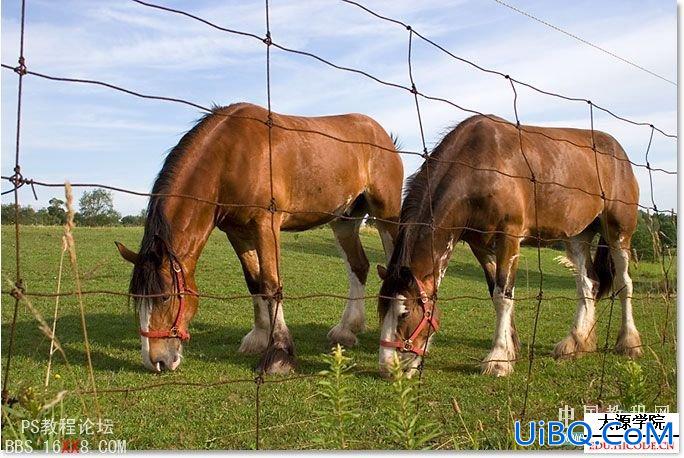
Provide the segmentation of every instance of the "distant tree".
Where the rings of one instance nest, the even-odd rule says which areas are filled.
[[[36,224],[36,212],[30,205],[25,207],[20,207],[19,212],[19,223],[28,225],[32,224]]]
[[[96,189],[84,192],[79,202],[80,211],[77,216],[77,224],[88,226],[109,226],[118,224],[122,216],[114,208],[112,194],[111,192],[103,189]]]
[[[14,204],[2,204],[0,208],[1,208],[0,213],[0,219],[3,225],[8,224],[14,224],[15,216]]]
[[[32,225],[37,224],[37,219],[36,212],[31,206],[19,206],[19,224],[26,225]],[[0,217],[2,220],[2,224],[15,224],[15,208],[14,204],[2,204],[1,209]]]
[[[147,218],[147,210],[143,209],[138,215],[127,215],[121,218],[121,223],[125,226],[144,226],[145,222]]]
[[[127,215],[122,217],[120,223],[124,226],[138,226],[137,221],[137,217],[133,215]]]
[[[646,214],[643,212],[639,211],[636,230],[631,239],[631,249],[635,252],[638,259],[649,260],[654,259],[654,254],[652,237],[646,224],[645,218]]]
[[[677,248],[677,239],[676,216],[668,214],[658,214],[657,217],[659,221],[659,227],[660,235],[663,246],[670,248]]]
[[[49,216],[50,220],[49,224],[53,224],[62,225],[66,223],[66,217],[65,202],[62,200],[57,198],[53,198],[49,200],[49,205],[46,210]]]
[[[53,220],[51,216],[48,212],[47,208],[39,208],[35,213],[35,220],[33,224],[42,225],[56,225],[57,223]]]
[[[677,248],[676,225],[676,219],[671,215],[659,213],[650,215],[643,211],[639,211],[637,221],[637,227],[632,239],[631,244],[632,248],[636,253],[639,259],[650,260],[656,259],[656,253],[654,253],[654,249],[652,231],[658,235],[662,249]]]

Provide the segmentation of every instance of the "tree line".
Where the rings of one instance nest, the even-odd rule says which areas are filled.
[[[638,214],[638,220],[637,229],[632,239],[632,248],[635,256],[639,260],[653,260],[664,251],[676,248],[676,216],[664,214],[649,214],[640,210]],[[74,216],[76,224],[80,226],[143,226],[147,217],[145,208],[139,214],[122,216],[114,207],[112,192],[104,189],[97,189],[90,191],[85,191],[79,201],[79,210]],[[53,197],[49,202],[49,206],[37,210],[29,206],[19,206],[19,224],[26,225],[63,225],[66,221],[66,206],[63,200]],[[15,210],[13,204],[3,204],[0,217],[2,224],[15,224]],[[559,244],[553,248],[563,249],[563,245]],[[368,219],[367,224],[372,225],[373,221]]]
[[[144,226],[146,218],[146,209],[142,210],[139,214],[122,216],[114,207],[112,192],[102,189],[97,189],[90,191],[85,191],[79,201],[79,209],[74,216],[75,223],[80,226]],[[51,198],[48,207],[36,209],[30,206],[19,206],[19,224],[26,225],[62,225],[66,223],[66,202],[58,198]],[[2,224],[15,224],[15,209],[14,204],[2,204],[0,217]]]

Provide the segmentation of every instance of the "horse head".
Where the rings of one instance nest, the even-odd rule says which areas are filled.
[[[182,343],[190,338],[188,327],[190,321],[196,312],[198,303],[197,293],[189,283],[192,279],[187,277],[182,263],[169,249],[165,241],[158,239],[150,243],[144,243],[139,255],[118,242],[115,242],[121,256],[134,265],[129,291],[133,295],[138,313],[142,360],[145,367],[155,372],[177,369],[181,362],[182,352]]]
[[[378,308],[381,330],[379,359],[380,373],[387,377],[389,366],[397,355],[408,376],[412,375],[414,371],[419,369],[423,356],[427,351],[432,337],[439,327],[440,310],[435,306],[434,298],[428,296],[425,284],[415,276],[407,266],[388,270],[382,266],[378,266],[378,274],[383,282],[381,287]]]

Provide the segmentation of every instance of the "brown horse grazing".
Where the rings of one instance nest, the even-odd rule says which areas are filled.
[[[513,315],[515,277],[521,242],[537,245],[537,233],[542,240],[565,239],[568,257],[576,269],[576,285],[579,298],[574,324],[568,336],[556,345],[553,353],[556,358],[574,357],[596,349],[594,303],[613,286],[621,299],[623,320],[616,346],[618,352],[634,357],[641,354],[640,337],[633,320],[631,302],[632,284],[628,271],[630,241],[637,221],[638,186],[624,150],[613,137],[596,130],[593,135],[598,155],[592,149],[592,131],[576,129],[522,126],[522,150],[517,126],[494,116],[474,116],[462,122],[445,137],[432,153],[428,162],[430,176],[428,181],[426,164],[408,181],[401,213],[401,226],[388,268],[377,266],[383,282],[378,307],[381,323],[380,367],[383,372],[398,350],[402,361],[415,368],[436,329],[440,312],[432,302],[448,264],[454,243],[463,240],[468,244],[483,269],[496,312],[497,321],[492,350],[482,363],[483,373],[503,376],[511,373],[519,346]],[[590,244],[598,232],[601,237],[592,263]],[[537,182],[537,212],[530,168]],[[431,213],[436,227],[432,243],[430,223]]]
[[[196,263],[211,232],[216,227],[225,232],[240,261],[254,305],[254,327],[243,339],[239,351],[247,353],[263,353],[259,369],[269,373],[288,373],[295,365],[293,342],[283,316],[280,276],[278,270],[280,254],[279,231],[300,231],[329,223],[348,267],[350,286],[349,299],[339,324],[328,334],[331,341],[353,346],[365,323],[363,296],[369,265],[359,238],[360,217],[369,214],[380,219],[377,223],[387,257],[391,253],[400,208],[403,167],[392,140],[374,120],[359,114],[318,117],[272,115],[272,170],[269,161],[268,111],[252,104],[241,103],[222,108],[216,108],[193,127],[170,152],[154,184],[140,250],[136,254],[117,242],[121,256],[135,264],[129,290],[132,294],[157,296],[137,299],[143,363],[150,370],[176,369],[180,363],[182,341],[189,338],[188,326],[198,307],[195,278]],[[359,217],[346,220],[342,216]]]

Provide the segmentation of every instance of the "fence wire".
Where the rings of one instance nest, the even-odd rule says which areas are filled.
[[[10,374],[19,304],[24,301],[31,308],[30,297],[59,298],[65,296],[77,296],[81,308],[82,326],[88,358],[91,387],[83,387],[80,381],[71,393],[80,397],[93,396],[99,417],[98,397],[110,393],[129,393],[173,386],[209,388],[241,383],[254,385],[255,427],[254,446],[258,449],[262,444],[262,385],[317,378],[319,374],[304,374],[280,378],[268,378],[261,366],[253,378],[221,379],[209,382],[193,382],[176,380],[126,387],[98,388],[92,368],[87,340],[87,325],[81,297],[92,295],[104,295],[134,298],[152,298],[176,293],[172,291],[154,295],[141,295],[105,289],[92,290],[82,289],[78,280],[75,291],[27,291],[21,276],[19,190],[24,185],[30,186],[36,197],[36,187],[65,187],[65,183],[52,183],[23,176],[20,162],[23,79],[28,76],[61,83],[80,84],[102,87],[140,98],[179,104],[221,116],[239,117],[263,124],[268,127],[268,144],[270,199],[269,205],[251,205],[207,200],[199,196],[142,192],[100,183],[74,183],[66,187],[99,188],[140,196],[186,199],[222,207],[252,207],[270,212],[271,230],[275,247],[280,246],[275,219],[285,214],[321,214],[346,219],[368,219],[396,225],[418,225],[430,228],[433,277],[439,278],[434,246],[435,230],[457,231],[462,230],[501,235],[517,240],[532,239],[536,244],[539,283],[536,294],[514,299],[515,303],[529,301],[535,305],[529,353],[514,360],[528,362],[523,403],[519,416],[525,418],[533,376],[538,323],[541,315],[543,302],[553,300],[578,300],[576,296],[548,296],[544,294],[544,273],[541,260],[541,247],[565,239],[544,239],[540,233],[537,205],[537,188],[541,185],[551,185],[601,198],[605,202],[615,201],[645,210],[650,215],[667,215],[676,221],[675,210],[662,211],[657,208],[653,187],[654,173],[677,175],[676,171],[651,166],[649,156],[655,132],[666,138],[678,139],[676,135],[665,131],[651,123],[626,118],[585,98],[568,96],[543,89],[455,54],[403,21],[383,15],[356,1],[346,0],[342,2],[361,9],[375,18],[404,28],[408,33],[407,57],[409,85],[384,80],[364,70],[340,65],[325,57],[306,51],[291,48],[274,40],[271,33],[269,0],[265,0],[265,36],[222,26],[189,12],[139,0],[130,0],[140,6],[186,17],[221,32],[260,41],[265,47],[265,87],[267,99],[267,119],[262,119],[215,112],[202,104],[176,97],[147,94],[101,80],[52,75],[27,69],[24,53],[26,0],[21,0],[20,40],[17,67],[2,62],[2,68],[17,73],[18,79],[14,175],[0,177],[13,186],[1,194],[14,194],[15,274],[12,288],[2,290],[2,294],[12,296],[14,303],[2,387],[2,403],[14,402],[10,392]],[[430,214],[428,222],[399,222],[370,217],[341,216],[331,212],[292,211],[278,207],[274,196],[273,129],[320,135],[342,143],[364,145],[402,155],[421,156],[425,161],[423,166],[426,173]],[[336,70],[355,74],[385,86],[409,92],[415,106],[422,151],[407,151],[388,149],[383,146],[336,137],[324,132],[286,127],[274,122],[271,100],[271,49],[312,59]],[[430,163],[451,163],[479,172],[496,173],[512,179],[529,181],[533,191],[536,235],[513,234],[501,231],[481,231],[468,227],[443,227],[435,224],[430,181]],[[421,111],[421,101],[437,102],[450,105],[464,112],[483,116],[494,122],[513,125],[518,133],[520,153],[528,167],[529,175],[513,175],[500,170],[477,166],[463,161],[452,161],[431,157],[427,147]],[[412,51],[416,38],[454,59],[483,73],[499,76],[511,88],[515,123],[496,118],[448,99],[423,93],[418,88],[414,77]],[[546,96],[563,100],[588,104],[592,144],[580,144],[531,130],[519,121],[517,85]],[[594,152],[599,193],[565,183],[539,180],[527,157],[522,137],[535,135]],[[614,157],[611,153],[599,150],[594,140],[594,109],[633,126],[650,128],[644,163]],[[647,169],[648,174],[651,206],[605,197],[598,165],[598,155],[610,155],[613,160],[627,161],[634,167]],[[274,326],[283,301],[303,301],[315,298],[331,298],[343,300],[361,299],[344,295],[321,292],[303,295],[285,295],[282,290],[279,252],[277,248],[276,262],[277,286],[267,294],[221,295],[198,291],[199,298],[234,301],[257,297],[274,300],[276,307],[268,307],[271,326],[269,341],[273,340]],[[672,290],[669,277],[672,264],[666,260],[665,248],[656,229],[653,233],[655,252],[665,284],[665,294],[658,296],[665,299],[667,310],[661,338],[658,342],[642,343],[639,347],[663,346],[667,339],[670,302],[677,296]],[[615,299],[621,292],[613,289],[609,297],[602,299],[607,303],[595,321],[608,310],[608,323],[604,348],[580,353],[601,353],[602,359],[598,399],[602,398],[612,316]],[[491,296],[460,295],[439,298],[440,304],[465,300],[491,301]],[[54,347],[59,350],[68,366],[68,362],[54,334],[54,325],[40,328],[51,340],[51,359]],[[423,357],[419,369],[421,384],[427,359]],[[592,248],[611,247],[610,241],[605,245],[588,242]],[[629,298],[653,298],[650,293],[644,295],[631,294]],[[74,275],[79,276],[74,252],[72,259]],[[380,299],[381,295],[364,295],[363,299]],[[436,288],[431,301],[437,304]],[[352,373],[363,373],[368,371],[356,370]]]

